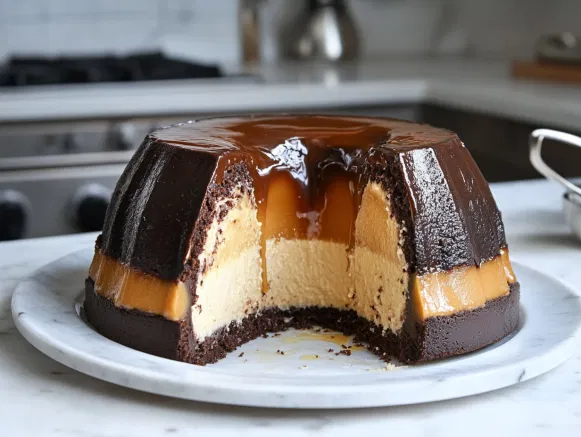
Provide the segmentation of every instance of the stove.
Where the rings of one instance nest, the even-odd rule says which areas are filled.
[[[223,76],[218,66],[201,64],[167,57],[162,52],[153,52],[126,56],[96,56],[45,58],[39,57],[12,57],[0,70],[0,86],[11,86],[71,84],[125,82],[201,78],[218,78]]]
[[[0,123],[0,241],[100,230],[114,186],[134,151],[149,132],[162,126],[197,117],[202,114],[179,114],[171,117],[125,118],[105,118],[81,120]],[[147,53],[121,57],[109,56],[95,57],[53,58],[12,57],[0,70],[0,99],[3,90],[16,91],[55,86],[64,90],[89,84],[92,90],[108,83],[121,83],[155,81],[161,84],[183,80],[202,79],[202,83],[220,81],[260,80],[255,76],[224,74],[219,67],[188,62],[169,58],[160,53]]]
[[[101,228],[112,191],[125,166],[145,136],[151,131],[163,124],[171,124],[179,120],[98,120],[45,123],[0,125],[0,241],[95,231]]]

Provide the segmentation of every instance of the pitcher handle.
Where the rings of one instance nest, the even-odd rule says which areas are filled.
[[[561,184],[569,191],[581,196],[581,188],[575,185],[559,174],[547,165],[542,159],[541,152],[543,140],[546,138],[564,143],[564,144],[573,145],[581,148],[581,138],[574,135],[558,131],[547,129],[537,129],[532,132],[529,137],[529,142],[530,160],[533,166],[543,175],[549,179]]]

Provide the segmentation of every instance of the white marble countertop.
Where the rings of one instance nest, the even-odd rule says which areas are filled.
[[[0,122],[78,118],[156,116],[224,112],[277,111],[308,108],[320,109],[347,106],[404,104],[424,102],[436,103],[456,108],[498,115],[512,119],[578,131],[581,118],[581,87],[518,80],[510,77],[510,64],[506,62],[450,59],[426,59],[410,60],[392,59],[380,61],[370,61],[339,65],[299,63],[267,64],[261,67],[260,74],[263,80],[251,82],[203,80],[184,80],[155,83],[105,84],[34,87],[0,90]]]
[[[542,436],[546,435],[579,436],[581,431],[581,344],[572,359],[547,374],[515,386],[489,393],[456,400],[411,406],[357,410],[296,411],[220,406],[173,399],[137,392],[91,378],[52,361],[27,343],[15,328],[10,315],[10,298],[17,283],[39,266],[73,251],[92,245],[96,234],[77,235],[15,242],[0,243],[0,436],[117,436],[196,435],[308,436],[375,435],[438,436]],[[545,181],[529,181],[493,185],[493,190],[504,218],[512,258],[555,276],[573,285],[581,283],[581,244],[569,233],[561,213],[561,188]],[[550,290],[547,290],[547,305],[550,305]]]

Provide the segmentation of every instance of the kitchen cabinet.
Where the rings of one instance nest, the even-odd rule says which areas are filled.
[[[421,121],[455,131],[465,143],[487,179],[492,182],[529,179],[541,177],[531,164],[529,158],[528,138],[530,133],[537,128],[553,128],[559,131],[559,127],[527,123],[494,116],[431,105],[423,105],[421,109]],[[581,176],[581,151],[573,147],[552,141],[545,141],[543,149],[543,156],[547,163],[559,172],[567,177],[574,177]],[[580,134],[575,132],[569,132],[575,134]]]

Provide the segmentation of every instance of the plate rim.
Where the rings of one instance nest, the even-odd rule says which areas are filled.
[[[549,371],[563,363],[573,355],[577,341],[581,336],[581,295],[570,283],[513,260],[514,268],[539,276],[561,287],[561,292],[569,295],[576,303],[576,325],[571,335],[549,345],[539,354],[512,362],[499,361],[485,369],[479,369],[477,373],[485,380],[501,373],[513,376],[477,389],[465,389],[455,394],[450,393],[397,400],[377,400],[364,398],[378,392],[378,384],[389,384],[389,388],[396,391],[407,385],[410,390],[435,381],[433,376],[428,376],[398,379],[390,376],[395,372],[379,372],[366,383],[334,384],[321,384],[321,375],[305,375],[300,384],[295,378],[290,385],[291,377],[283,378],[279,375],[260,378],[253,374],[250,378],[218,369],[193,365],[161,358],[128,348],[103,337],[83,322],[75,313],[73,317],[94,335],[107,342],[109,347],[121,347],[131,354],[145,355],[150,360],[157,361],[162,360],[162,367],[184,370],[190,377],[185,381],[175,381],[169,374],[89,354],[86,350],[78,349],[39,330],[38,320],[21,316],[22,296],[31,282],[46,289],[50,289],[36,278],[48,269],[58,267],[70,258],[88,255],[89,247],[70,253],[38,268],[16,286],[11,300],[12,314],[17,329],[29,343],[49,357],[82,373],[115,384],[138,390],[171,397],[222,404],[282,408],[354,408],[403,405],[457,398],[495,390],[527,380]],[[308,396],[319,395],[314,397],[344,395],[354,396],[350,402],[335,402],[308,401]],[[529,310],[524,306],[521,292],[520,310],[525,322],[519,322],[518,331],[500,347],[509,343],[525,328]],[[474,378],[474,374],[465,371],[461,374],[445,377],[439,382],[454,380],[458,388],[463,380]],[[445,368],[447,363],[470,360],[470,354],[429,364],[433,367],[438,366]],[[72,311],[75,297],[68,296]],[[292,396],[302,398],[302,402],[293,401]],[[316,378],[319,384],[311,385],[312,378]],[[252,396],[269,399],[269,401],[251,398]],[[530,369],[525,372],[522,367],[528,364]],[[251,399],[240,397],[245,392]],[[341,378],[343,383],[350,380]],[[49,294],[54,297],[58,295],[54,293]]]

